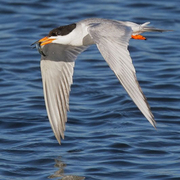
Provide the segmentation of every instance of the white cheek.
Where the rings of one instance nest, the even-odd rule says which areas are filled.
[[[67,45],[78,46],[82,46],[83,44],[84,32],[82,30],[81,26],[78,27],[68,34],[67,35],[55,37],[57,39],[52,42],[55,43]],[[53,37],[54,36],[50,37],[53,38]]]
[[[70,44],[71,40],[71,38],[67,35],[63,36],[59,36],[58,39],[56,36],[56,40],[52,41],[54,42],[52,43],[63,44],[65,45]]]
[[[82,39],[82,37],[79,37],[78,34],[80,34],[76,31],[73,31],[69,33],[69,34],[61,36],[52,36],[49,38],[54,39],[56,40],[53,40],[53,44],[54,43],[65,45],[69,45],[78,46],[82,45],[82,42],[81,45],[78,41],[77,43],[77,39],[79,42],[80,38]]]

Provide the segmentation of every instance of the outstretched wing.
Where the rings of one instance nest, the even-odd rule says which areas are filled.
[[[144,95],[141,89],[136,77],[136,74],[128,49],[127,50],[129,40],[130,40],[132,34],[132,30],[131,28],[120,23],[116,21],[106,21],[108,22],[102,24],[100,23],[93,23],[89,24],[88,31],[91,37],[95,42],[100,52],[113,71],[129,95],[140,110],[151,124],[155,127],[155,122],[153,114],[152,114],[149,106],[145,96]]]
[[[58,140],[59,144],[61,143],[60,138],[61,136],[64,140],[65,123],[67,122],[67,111],[69,108],[69,99],[70,87],[73,81],[72,79],[75,60],[78,54],[85,50],[86,48],[85,46],[79,47],[69,46],[65,45],[61,45],[52,43],[53,44],[48,44],[42,48],[43,54],[41,58],[41,70],[43,86],[44,96],[46,108],[49,120],[54,133],[57,140]]]

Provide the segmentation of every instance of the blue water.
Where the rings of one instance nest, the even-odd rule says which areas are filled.
[[[179,0],[164,1],[158,0],[145,1],[99,0],[76,1],[68,0],[45,1],[41,0],[22,1],[18,0],[1,0],[0,9],[0,115],[0,180],[43,180],[47,179],[78,180],[115,180],[119,179],[134,180],[144,179],[175,180],[180,180],[180,54],[179,37],[180,21],[179,17],[180,11]],[[36,50],[30,48],[30,44],[46,35],[52,29],[58,26],[72,23],[90,17],[97,17],[131,21],[139,23],[150,21],[153,26],[174,31],[163,33],[146,33],[147,41],[130,40],[129,48],[137,74],[138,79],[151,107],[157,123],[157,130],[154,129],[140,112],[128,96],[109,67],[103,59],[95,46],[91,47],[79,56],[76,62],[74,77],[70,99],[70,110],[66,126],[65,139],[59,147],[52,131],[47,116],[44,103],[40,70],[40,56]]]

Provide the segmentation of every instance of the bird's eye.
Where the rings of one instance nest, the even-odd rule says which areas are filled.
[[[53,36],[57,36],[61,35],[61,30],[57,28],[55,29],[54,29],[51,31],[50,31],[48,36],[50,37]]]
[[[49,36],[57,36],[59,34],[56,32],[51,32],[51,35]]]
[[[57,35],[61,35],[61,31],[59,29],[56,33]]]
[[[50,31],[48,35],[49,37],[54,36],[63,36],[69,34],[74,28],[75,30],[76,24],[69,24],[71,25],[61,26]]]

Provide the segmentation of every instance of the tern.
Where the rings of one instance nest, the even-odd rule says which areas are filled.
[[[69,97],[71,85],[73,82],[73,74],[76,57],[91,45],[95,44],[103,57],[114,73],[131,98],[142,113],[151,124],[156,128],[156,123],[146,98],[142,91],[140,86],[136,77],[136,72],[134,67],[128,50],[129,40],[132,39],[146,40],[146,38],[139,34],[146,32],[162,32],[167,30],[146,26],[151,22],[147,22],[143,24],[137,24],[132,22],[95,18],[89,18],[69,25],[61,26],[51,30],[47,36],[35,42],[36,47],[41,55],[41,64],[40,62],[43,86],[43,90],[46,108],[48,116],[52,129],[59,144],[61,144],[61,138],[64,138],[65,124],[67,121],[67,112],[69,109]]]

